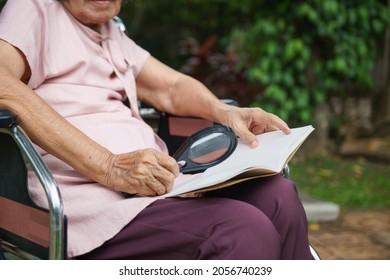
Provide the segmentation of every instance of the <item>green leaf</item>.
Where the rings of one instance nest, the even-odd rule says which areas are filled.
[[[269,97],[281,103],[285,101],[287,96],[286,97],[286,93],[283,88],[282,88],[275,84],[270,84],[266,89],[264,93],[266,97]]]

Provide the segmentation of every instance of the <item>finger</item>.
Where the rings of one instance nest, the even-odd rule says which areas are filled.
[[[250,130],[253,134],[258,135],[263,133],[266,132],[266,127],[263,125],[254,125],[254,126],[250,128]],[[275,129],[276,131],[276,128]]]
[[[156,191],[149,187],[146,181],[144,181],[141,186],[140,184],[137,189],[137,194],[143,195],[146,196],[154,196],[158,194]]]
[[[129,185],[136,189],[136,193],[147,196],[154,196],[159,193],[163,193],[164,189],[161,185],[154,177],[152,173],[152,169],[156,167],[146,165],[138,164],[131,169],[131,173],[129,179],[130,184]],[[158,183],[154,183],[155,180]]]
[[[159,165],[163,167],[167,170],[172,173],[174,177],[177,177],[179,174],[179,168],[178,164],[175,159],[168,155],[161,153],[157,153],[159,154],[156,154],[158,162]]]
[[[167,190],[164,184],[159,181],[156,177],[153,176],[148,178],[145,183],[147,187],[153,191],[158,195],[162,195],[166,193],[167,191]]]
[[[269,113],[270,120],[270,124],[275,128],[277,128],[274,130],[282,130],[285,134],[289,134],[291,133],[291,129],[289,127],[286,122],[285,122],[280,118],[277,116],[273,114]]]
[[[158,193],[148,186],[147,182],[147,178],[144,176],[141,177],[133,178],[132,177],[132,182],[131,180],[130,184],[136,191],[135,193],[140,195],[149,196],[154,196]],[[130,192],[128,193],[132,193],[134,192]]]
[[[153,173],[154,177],[164,186],[164,193],[167,192],[171,191],[173,187],[175,178],[176,176],[172,173],[168,171],[165,169],[160,169],[162,170],[157,170],[154,172]]]
[[[234,129],[234,130],[238,137],[244,141],[246,143],[252,148],[254,148],[258,146],[258,141],[255,135],[244,125],[240,126],[236,126]]]

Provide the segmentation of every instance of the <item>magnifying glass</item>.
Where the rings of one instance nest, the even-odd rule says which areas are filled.
[[[179,164],[180,172],[184,174],[193,174],[205,171],[206,169],[215,165],[223,161],[231,155],[237,146],[237,138],[231,129],[226,126],[219,125],[215,125],[201,130],[189,137],[180,147],[173,156]]]

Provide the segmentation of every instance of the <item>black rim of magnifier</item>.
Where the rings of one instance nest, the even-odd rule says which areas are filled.
[[[233,131],[229,127],[221,125],[215,125],[210,127],[205,128],[197,132],[185,140],[184,142],[174,154],[172,158],[175,158],[177,162],[184,161],[187,163],[184,166],[180,168],[180,172],[184,174],[193,174],[205,171],[208,168],[218,164],[223,161],[230,156],[235,149],[237,145],[237,138]],[[219,158],[211,162],[207,163],[196,163],[189,159],[188,155],[191,147],[193,143],[206,136],[213,133],[221,133],[227,135],[230,139],[230,144],[228,149],[226,153]]]

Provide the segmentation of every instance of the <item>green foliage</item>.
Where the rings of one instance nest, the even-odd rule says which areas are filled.
[[[359,159],[350,159],[348,160],[335,157],[306,156],[300,159],[299,154],[289,163],[292,170],[291,177],[301,191],[321,199],[334,202],[343,207],[354,208],[361,208],[390,209],[390,191],[388,177],[390,170],[390,166],[386,163],[376,163]]]
[[[285,118],[290,124],[309,122],[315,105],[326,101],[332,95],[346,96],[354,93],[356,89],[369,91],[374,85],[372,77],[373,63],[385,31],[390,23],[390,13],[385,0],[287,0],[273,1],[259,0],[255,1],[249,0],[234,1],[226,0],[174,0],[147,1],[133,0],[133,8],[139,2],[146,3],[143,23],[145,28],[140,29],[135,34],[140,43],[161,59],[177,69],[183,61],[178,59],[177,48],[178,42],[192,36],[202,43],[211,35],[217,34],[221,40],[216,52],[235,58],[234,62],[236,70],[232,74],[238,75],[240,79],[244,78],[249,84],[247,95],[252,105],[258,105]],[[221,64],[219,68],[203,69],[202,81],[207,81],[225,66]]]
[[[230,49],[234,49],[239,55],[241,61],[239,67],[247,69],[249,82],[260,84],[266,90],[258,92],[257,99],[252,105],[258,105],[285,118],[290,122],[309,122],[315,105],[323,102],[333,94],[342,95],[353,94],[353,88],[365,88],[370,90],[373,86],[372,73],[373,64],[378,47],[377,43],[384,38],[384,32],[390,21],[390,15],[387,6],[379,1],[372,0],[362,1],[311,0],[305,1],[294,1],[286,0],[272,3],[260,1],[252,4],[251,10],[258,11],[248,25],[236,27],[230,36]]]
[[[130,32],[131,37],[161,60],[173,67],[178,68],[185,59],[185,57],[181,57],[179,47],[180,42],[189,38],[194,38],[199,42],[203,42],[211,35],[217,35],[222,38],[230,34],[232,27],[237,25],[239,26],[247,23],[243,16],[248,5],[241,5],[240,1],[220,0],[161,0],[157,1],[153,0],[134,0],[124,6],[120,15],[125,22]],[[134,19],[138,17],[142,17],[142,22],[138,26],[134,26]]]

